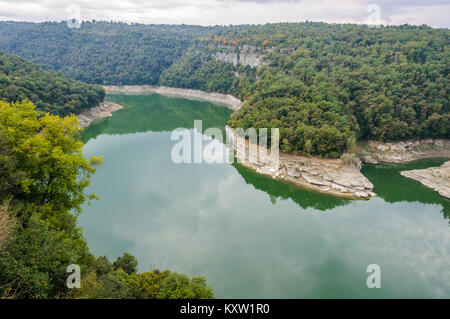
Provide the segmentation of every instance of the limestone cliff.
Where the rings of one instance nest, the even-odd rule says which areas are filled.
[[[269,62],[266,58],[266,53],[271,52],[273,49],[264,48],[260,48],[253,46],[247,45],[243,45],[239,47],[231,46],[220,46],[219,51],[213,54],[213,58],[220,61],[233,64],[235,66],[241,65],[256,68],[269,64]]]

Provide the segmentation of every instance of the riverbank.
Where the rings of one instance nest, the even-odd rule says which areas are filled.
[[[404,171],[400,172],[401,175],[418,181],[427,187],[432,189],[438,192],[442,197],[450,198],[450,160],[439,167],[433,167],[425,169],[417,170]]]
[[[104,101],[97,106],[93,108],[85,110],[77,116],[81,128],[83,129],[87,127],[94,121],[99,119],[108,117],[112,116],[112,113],[121,109],[123,109],[123,106],[108,101]]]
[[[243,102],[229,94],[214,93],[197,90],[167,87],[162,86],[140,85],[113,86],[109,85],[107,86],[103,86],[107,94],[144,94],[155,93],[171,97],[183,97],[181,98],[205,101],[226,106],[235,111],[239,109],[242,106]]]

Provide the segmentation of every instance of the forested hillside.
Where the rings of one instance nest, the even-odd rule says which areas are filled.
[[[93,107],[103,101],[104,97],[104,89],[99,86],[94,86],[70,79],[60,73],[52,71],[45,71],[33,64],[17,56],[5,54],[0,51],[0,100],[11,102],[21,101],[27,99],[33,102],[40,111],[55,114],[63,115],[76,114],[80,113],[83,109]]]
[[[450,57],[449,40],[449,30],[410,26],[371,28],[354,25],[331,25],[323,23],[302,23],[298,24],[272,24],[257,26],[239,26],[218,30],[214,36],[199,39],[185,56],[164,72],[160,82],[165,85],[196,87],[233,94],[247,101],[230,123],[236,127],[281,127],[282,151],[332,157],[338,157],[355,138],[388,141],[415,138],[450,137],[449,66]],[[259,67],[250,67],[252,63]]]
[[[126,25],[117,23],[91,22],[82,24],[81,29],[70,29],[63,23],[0,23],[0,49],[26,57],[46,68],[60,70],[71,77],[93,83],[118,84],[156,84],[233,94],[246,102],[242,108],[231,120],[231,125],[237,127],[277,127],[281,128],[282,150],[287,152],[338,158],[356,139],[371,139],[385,141],[434,137],[450,138],[449,71],[450,52],[449,45],[450,30],[446,29],[435,29],[425,26],[394,26],[375,28],[359,25],[344,25],[320,23],[290,23],[220,27]]]
[[[30,23],[0,22],[0,50],[19,55],[31,61],[48,70],[57,70],[74,79],[95,84],[157,84],[162,71],[169,66],[182,55],[183,51],[191,45],[191,41],[210,29],[194,26],[149,25],[100,22],[84,22],[79,29],[70,29],[65,22]]]

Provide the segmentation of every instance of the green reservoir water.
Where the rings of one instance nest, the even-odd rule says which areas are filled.
[[[444,159],[427,160],[406,165],[366,165],[362,171],[372,182],[379,197],[364,201],[345,200],[301,189],[257,174],[241,166],[228,164],[174,164],[171,160],[171,149],[177,142],[170,139],[172,129],[183,127],[192,132],[194,119],[203,119],[203,127],[224,127],[231,112],[226,108],[208,103],[153,95],[108,95],[108,100],[127,106],[110,117],[93,124],[83,133],[85,155],[104,155],[104,163],[97,171],[88,190],[100,196],[100,200],[84,208],[79,220],[93,253],[114,259],[126,251],[138,257],[140,273],[155,268],[206,276],[218,298],[384,298],[450,297],[450,202],[418,183],[400,176],[399,170],[438,166]],[[368,289],[366,267],[377,263],[381,268],[381,289]]]

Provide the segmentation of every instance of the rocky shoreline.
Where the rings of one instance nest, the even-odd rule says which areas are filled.
[[[231,142],[235,149],[235,156],[238,162],[244,166],[252,169],[258,173],[270,176],[276,179],[286,181],[299,186],[320,192],[342,197],[358,199],[368,198],[376,195],[373,191],[373,185],[365,176],[361,174],[358,168],[354,166],[348,166],[340,159],[325,159],[308,157],[279,153],[279,164],[277,168],[272,163],[270,156],[262,155],[270,153],[266,149],[262,149],[259,145],[250,143],[242,137],[237,135],[231,127],[226,127],[227,138],[231,138]],[[249,161],[247,154],[251,153],[260,155],[253,161]],[[245,144],[245,151],[237,146]]]
[[[438,192],[442,197],[450,198],[450,160],[439,167],[433,167],[425,169],[417,170],[404,171],[400,172],[401,175],[418,181],[424,185]]]
[[[103,86],[107,94],[144,94],[155,93],[172,97],[183,97],[181,98],[205,101],[226,106],[233,110],[238,110],[242,106],[243,102],[229,94],[213,93],[190,89],[175,88],[162,86],[140,85],[127,85],[123,86]]]
[[[97,106],[93,108],[84,111],[77,116],[78,118],[80,128],[83,129],[87,127],[94,121],[99,119],[108,117],[112,116],[112,113],[123,108],[121,105],[106,101],[104,101]]]

